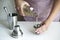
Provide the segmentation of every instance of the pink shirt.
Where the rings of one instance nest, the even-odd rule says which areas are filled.
[[[42,21],[46,20],[50,13],[53,5],[53,2],[55,1],[51,0],[24,0],[26,1],[33,7],[35,12],[37,13],[38,17],[38,21]],[[36,21],[36,18],[34,17],[28,16],[24,16],[24,20],[27,21]]]

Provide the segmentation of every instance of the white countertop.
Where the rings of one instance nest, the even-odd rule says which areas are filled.
[[[18,22],[18,23],[20,26],[24,34],[22,35],[24,36],[21,36],[18,38],[17,39],[10,36],[11,32],[12,31],[7,28],[5,28],[7,27],[2,24],[0,24],[0,40],[60,40],[60,23],[58,22],[52,22],[49,27],[47,31],[46,31],[42,34],[38,35],[34,34],[34,30],[33,25],[34,25],[39,22]]]

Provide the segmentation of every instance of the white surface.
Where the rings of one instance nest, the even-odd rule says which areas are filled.
[[[42,34],[38,35],[34,34],[34,30],[33,25],[34,25],[39,22],[18,22],[18,23],[20,26],[24,34],[22,35],[24,36],[21,36],[17,39],[13,38],[10,36],[11,32],[12,31],[7,28],[5,28],[7,27],[2,24],[0,24],[0,40],[60,40],[60,23],[59,22],[55,22],[51,23],[47,31]]]

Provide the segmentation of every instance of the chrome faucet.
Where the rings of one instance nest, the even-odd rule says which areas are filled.
[[[10,20],[8,20],[8,18],[7,19],[7,20],[9,24],[10,29],[14,31],[12,33],[11,36],[15,38],[19,36],[19,35],[23,35],[22,29],[21,31],[19,24],[18,26],[17,23],[17,15],[19,14],[15,13],[9,13],[6,7],[3,7],[5,11],[8,16],[6,16],[9,17]],[[11,23],[10,24],[10,22],[11,22]]]
[[[11,35],[12,37],[17,38],[19,36],[23,35],[22,29],[21,31],[19,24],[18,26],[17,24],[17,14],[16,13],[12,13],[12,17],[13,21],[12,20],[13,26],[13,31]]]

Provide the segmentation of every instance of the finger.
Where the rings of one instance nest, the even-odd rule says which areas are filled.
[[[40,29],[36,29],[35,33],[38,34],[42,33],[41,27]]]
[[[26,5],[29,6],[30,6],[29,3],[25,2]]]

